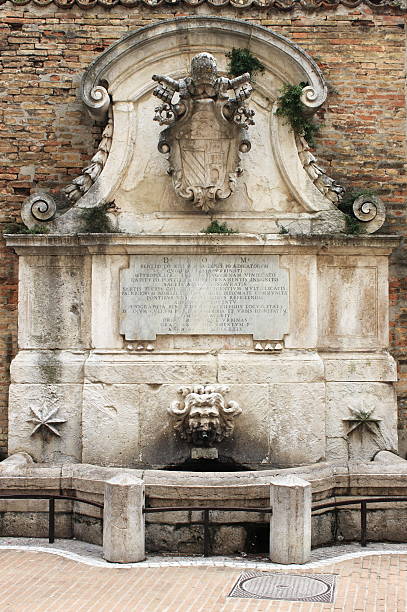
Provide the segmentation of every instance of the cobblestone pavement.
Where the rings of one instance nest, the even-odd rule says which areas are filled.
[[[206,560],[196,559],[184,560],[185,565],[180,566],[178,560],[163,559],[150,562],[150,566],[117,567],[111,565],[101,566],[94,562],[83,562],[72,559],[85,546],[89,551],[89,545],[73,545],[77,551],[68,558],[59,554],[57,547],[62,545],[62,541],[57,542],[52,552],[30,547],[15,549],[4,547],[17,540],[3,537],[0,541],[0,612],[110,611],[161,612],[228,612],[245,611],[308,612],[340,610],[347,612],[406,612],[407,578],[407,553],[390,545],[382,551],[367,550],[363,554],[346,552],[350,558],[330,559],[333,549],[324,549],[318,556],[325,556],[324,560],[303,566],[299,569],[284,569],[280,566],[247,560],[240,561],[215,558]],[[320,573],[338,575],[335,601],[331,604],[228,598],[230,591],[243,570],[249,567],[266,568],[285,573]],[[72,544],[65,543],[66,552]]]

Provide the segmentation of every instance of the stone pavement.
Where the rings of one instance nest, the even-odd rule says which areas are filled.
[[[245,611],[308,612],[342,610],[348,612],[405,612],[407,588],[407,545],[371,545],[364,551],[353,545],[313,551],[313,563],[289,570],[260,560],[223,558],[155,558],[146,563],[131,567],[105,563],[100,557],[100,547],[71,541],[58,541],[52,546],[44,545],[46,541],[0,538],[0,612],[55,612],[59,611],[136,612],[228,612]],[[337,583],[335,602],[331,604],[228,598],[230,591],[243,570],[254,567],[287,573],[310,573],[337,574]],[[343,556],[330,557],[339,553]]]

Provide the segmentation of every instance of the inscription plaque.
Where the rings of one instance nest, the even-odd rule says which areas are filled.
[[[121,271],[120,281],[121,303],[121,321],[120,332],[125,335],[126,340],[155,340],[157,334],[215,335],[236,334],[252,334],[255,340],[279,340],[288,332],[289,302],[289,285],[288,270],[279,267],[279,255],[260,256],[256,255],[135,255],[130,257],[130,267]]]

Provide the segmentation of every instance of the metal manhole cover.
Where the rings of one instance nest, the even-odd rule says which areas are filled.
[[[283,600],[294,601],[333,603],[334,600],[335,582],[336,575],[314,574],[306,574],[300,575],[253,571],[247,571],[240,576],[228,597]]]

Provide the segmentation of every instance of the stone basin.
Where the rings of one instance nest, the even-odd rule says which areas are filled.
[[[407,495],[406,463],[379,464],[375,462],[338,465],[328,462],[286,469],[228,472],[195,472],[164,470],[135,470],[82,464],[60,465],[31,464],[27,467],[16,467],[12,469],[5,464],[0,467],[0,493],[72,494],[85,499],[103,502],[106,481],[123,472],[144,479],[146,491],[146,505],[152,507],[171,507],[194,506],[215,508],[210,515],[211,550],[213,554],[258,553],[267,551],[269,515],[265,513],[231,512],[216,511],[216,507],[268,507],[270,503],[270,480],[277,475],[297,475],[311,483],[314,502],[357,498],[361,496]],[[202,554],[202,512],[184,511],[146,514],[146,552],[177,552],[183,554]],[[47,537],[47,502],[38,499],[0,502],[3,511],[1,522],[2,533],[8,536]],[[99,509],[77,503],[58,501],[57,505],[56,528],[57,537],[74,538],[100,544],[102,539]],[[312,546],[333,543],[335,533],[345,540],[359,539],[360,517],[358,508],[354,507],[312,516]],[[406,504],[386,505],[375,504],[370,507],[368,518],[368,535],[371,540],[405,541],[405,535],[399,526],[407,520]]]

